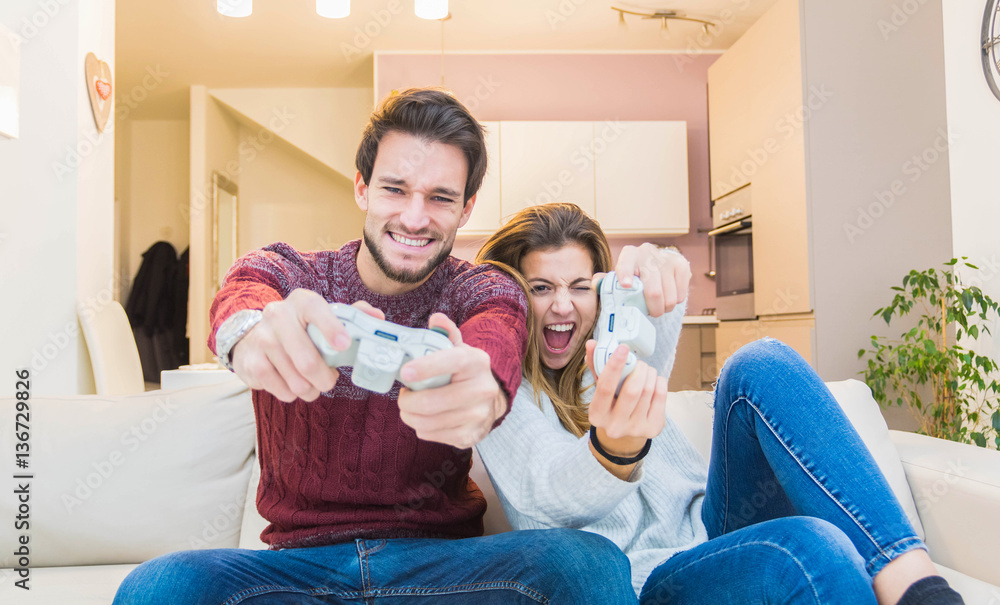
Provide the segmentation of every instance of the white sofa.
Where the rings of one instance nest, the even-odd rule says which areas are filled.
[[[1,398],[0,436],[7,477],[23,472],[33,473],[29,488],[29,533],[14,529],[19,503],[13,489],[0,490],[0,604],[110,604],[121,580],[140,562],[173,550],[220,547],[264,548],[258,537],[265,524],[254,506],[259,469],[255,463],[255,427],[249,392],[239,380],[229,379],[223,383],[127,396],[38,397],[31,400],[29,469],[13,468],[14,399]],[[911,434],[888,431],[868,388],[857,380],[829,384],[860,432],[927,541],[933,559],[970,605],[1000,605],[1000,462],[1000,453]],[[709,392],[683,392],[670,395],[669,413],[706,457],[712,420]],[[478,457],[472,474],[491,502],[486,521],[488,534],[510,529]],[[14,554],[24,533],[28,533],[30,591],[19,588],[18,557]]]

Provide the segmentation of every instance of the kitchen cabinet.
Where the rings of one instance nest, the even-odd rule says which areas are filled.
[[[711,390],[716,377],[716,324],[691,325],[686,323],[682,328],[677,347],[674,364],[668,382],[668,390],[672,392],[688,390]]]
[[[594,123],[587,121],[558,121],[508,122],[501,122],[500,175],[502,220],[506,221],[512,215],[529,206],[553,202],[569,202],[578,205],[590,216],[595,216],[594,190]]]
[[[469,233],[486,233],[491,234],[501,226],[500,152],[500,123],[496,121],[480,122],[484,126],[487,151],[487,171],[480,189],[477,194],[475,205],[468,221],[459,231],[460,234]]]
[[[720,321],[716,334],[716,361],[720,370],[728,358],[741,347],[760,338],[769,337],[779,340],[791,347],[815,368],[816,364],[813,354],[815,350],[815,320],[811,314],[793,314],[750,321]]]
[[[490,168],[470,220],[458,233],[465,236],[485,236],[491,234],[515,213],[529,206],[553,202],[572,202],[600,222],[608,235],[667,235],[688,233],[689,211],[686,123],[682,122],[646,121],[629,122],[551,121],[505,121],[486,123]]]
[[[625,234],[683,234],[689,231],[688,175],[686,123],[675,121],[634,121],[610,123],[595,130],[595,176],[596,216],[605,232]]]
[[[804,103],[798,0],[780,0],[708,69],[708,79],[711,196],[714,201],[747,184],[752,184],[753,255],[756,315],[763,316],[812,312],[808,242],[804,122],[807,109]]]

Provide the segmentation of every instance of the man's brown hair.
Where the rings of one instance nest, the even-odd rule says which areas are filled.
[[[467,162],[467,178],[464,194],[463,205],[479,190],[486,172],[487,158],[484,130],[463,104],[448,91],[440,88],[413,88],[389,95],[371,116],[356,154],[356,165],[365,184],[369,184],[381,139],[388,133],[393,131],[417,137],[426,141],[455,146],[463,152]]]

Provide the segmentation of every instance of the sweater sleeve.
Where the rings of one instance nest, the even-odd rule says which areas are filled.
[[[240,257],[227,272],[222,286],[215,296],[210,309],[210,332],[207,346],[216,354],[215,336],[220,324],[235,312],[246,309],[263,309],[268,303],[282,300],[296,288],[306,288],[322,293],[321,279],[309,256],[300,253],[287,244],[278,242]]]
[[[484,265],[478,266],[467,274],[458,290],[462,304],[456,306],[462,310],[457,319],[464,343],[489,353],[493,375],[504,392],[507,402],[507,410],[494,424],[494,428],[500,425],[508,414],[521,382],[521,370],[523,358],[527,347],[527,298],[520,286],[509,276],[496,269]]]
[[[546,417],[535,402],[530,384],[524,383],[518,391],[506,420],[476,447],[504,505],[515,508],[519,513],[547,526],[577,528],[589,525],[609,515],[624,498],[636,490],[642,475],[642,462],[638,464],[628,481],[620,480],[604,468],[590,452],[588,436],[578,438]]]

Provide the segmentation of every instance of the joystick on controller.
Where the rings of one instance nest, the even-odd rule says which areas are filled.
[[[446,374],[419,381],[406,382],[400,379],[399,370],[404,363],[442,349],[447,349],[453,346],[445,330],[438,328],[425,329],[405,327],[373,317],[355,307],[339,303],[330,303],[331,310],[345,327],[352,341],[351,347],[343,351],[338,351],[331,347],[317,327],[312,324],[307,325],[307,332],[328,366],[333,367],[353,366],[352,381],[358,387],[380,393],[386,393],[391,389],[395,380],[399,380],[410,389],[417,390],[440,387],[450,382],[451,374]]]
[[[600,298],[600,315],[595,325],[594,336],[596,343],[594,355],[594,369],[598,376],[602,373],[611,355],[620,344],[627,344],[630,349],[618,389],[637,364],[636,352],[645,357],[653,353],[655,346],[655,330],[648,317],[648,310],[645,302],[642,283],[637,275],[632,278],[632,288],[623,287],[614,272],[608,272],[598,286]]]

